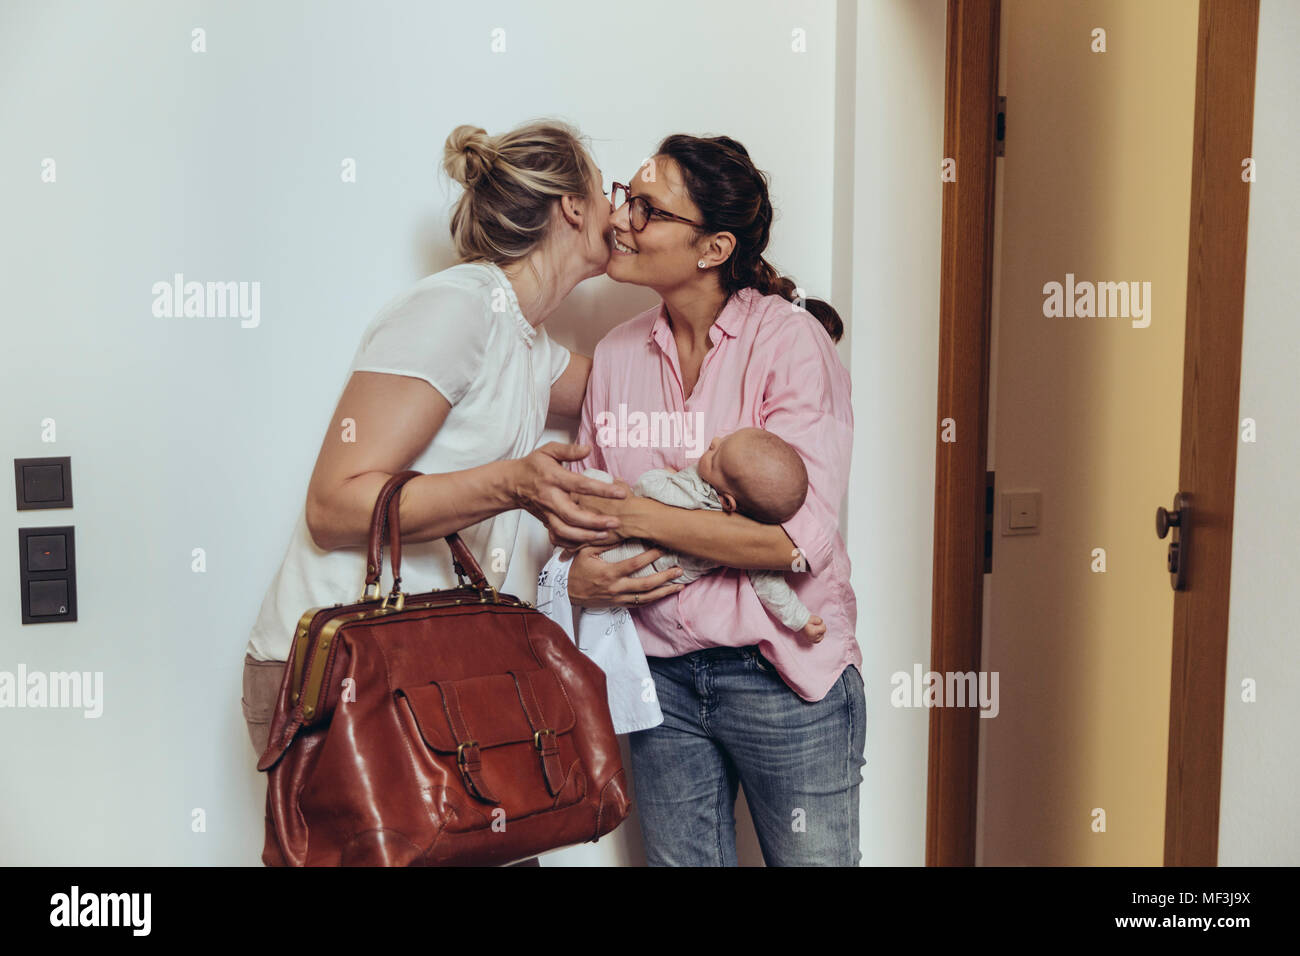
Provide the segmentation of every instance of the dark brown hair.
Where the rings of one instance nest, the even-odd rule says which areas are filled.
[[[773,210],[769,197],[767,175],[756,168],[743,145],[727,136],[701,137],[674,133],[660,143],[656,154],[671,158],[679,167],[688,195],[699,210],[704,227],[695,229],[694,241],[714,232],[729,231],[737,239],[732,254],[719,270],[723,289],[729,296],[744,288],[755,288],[761,295],[777,294],[790,301],[795,301],[796,284],[792,279],[778,274],[762,255],[769,241]],[[843,323],[835,308],[820,299],[806,298],[802,306],[823,325],[835,343],[843,336]]]

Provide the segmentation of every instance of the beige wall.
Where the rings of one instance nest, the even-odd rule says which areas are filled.
[[[1007,149],[1000,170],[1000,247],[997,267],[989,465],[997,473],[993,572],[986,580],[984,668],[1000,673],[1000,715],[982,721],[978,862],[985,864],[1160,864],[1162,849],[1173,594],[1152,519],[1157,505],[1170,507],[1177,483],[1196,40],[1197,3],[1187,0],[1058,2],[1003,0],[1002,85],[1008,100]],[[1138,329],[1122,318],[1050,318],[1043,316],[1044,282],[1065,282],[1070,272],[1077,280],[1151,282],[1151,326]],[[1040,532],[1035,536],[1001,536],[1003,490],[1041,491]],[[1090,53],[1090,33],[1105,28],[1108,53]],[[1106,573],[1090,570],[1095,548],[1105,548]],[[1093,832],[1094,807],[1106,812],[1106,833]]]

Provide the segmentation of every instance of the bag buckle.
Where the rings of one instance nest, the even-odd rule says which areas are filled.
[[[478,743],[475,739],[458,744],[457,750],[457,763],[462,767],[466,767],[467,759],[464,754],[464,750],[469,747],[473,747],[477,752]],[[474,756],[477,758],[477,754]]]
[[[555,747],[556,734],[554,730],[550,728],[535,731],[534,736],[534,745],[539,752],[543,751],[544,747],[541,741],[541,735],[545,734],[550,736],[551,742],[550,746]]]

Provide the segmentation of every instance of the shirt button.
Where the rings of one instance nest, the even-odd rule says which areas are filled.
[[[677,629],[683,629],[683,626],[680,622],[676,624]]]

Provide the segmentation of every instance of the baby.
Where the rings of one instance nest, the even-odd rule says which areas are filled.
[[[715,437],[699,461],[676,472],[666,469],[653,469],[641,475],[632,492],[676,507],[737,512],[765,524],[780,524],[796,514],[807,494],[807,470],[799,454],[786,442],[769,432],[753,427],[740,429],[724,438]],[[764,570],[747,571],[760,602],[783,625],[817,643],[826,633],[825,623],[802,604],[781,572]],[[719,566],[715,563],[699,557],[666,553],[650,565],[632,573],[644,577],[677,566],[683,570],[676,582],[688,583]],[[644,552],[646,547],[641,541],[627,540],[601,553],[606,562],[617,562]],[[586,469],[585,475],[611,483],[611,475],[596,469]]]

